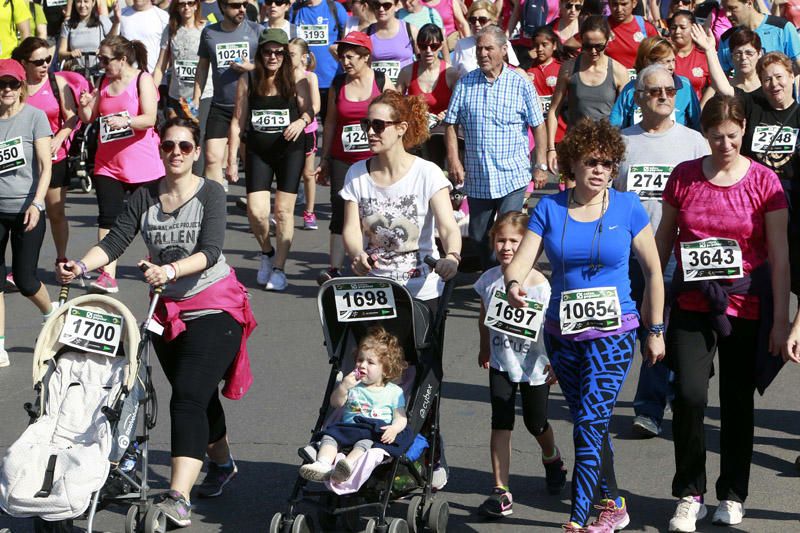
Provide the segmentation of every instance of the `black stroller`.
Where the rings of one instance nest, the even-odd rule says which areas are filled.
[[[409,450],[400,457],[378,465],[361,488],[353,494],[339,495],[323,489],[313,490],[307,486],[308,481],[298,476],[284,513],[278,512],[272,517],[269,533],[293,533],[340,530],[338,520],[345,530],[388,533],[418,532],[427,529],[435,533],[446,531],[450,511],[447,501],[433,494],[431,481],[440,442],[439,427],[439,414],[444,328],[448,302],[452,291],[452,280],[446,282],[435,317],[425,304],[412,298],[403,286],[391,280],[380,278],[337,278],[322,284],[317,301],[331,369],[319,416],[311,434],[321,431],[331,415],[330,396],[341,375],[352,362],[349,354],[369,325],[379,324],[397,335],[404,347],[407,363],[415,372],[413,383],[407,396],[408,427],[427,441],[429,447],[414,461],[408,458]],[[400,500],[409,502],[405,518],[386,517],[390,504]],[[306,505],[316,508],[316,527],[311,517],[298,512],[298,508]],[[305,462],[313,462],[305,447],[298,451]],[[435,261],[427,256],[426,263],[431,264]],[[362,512],[367,526],[362,527]]]

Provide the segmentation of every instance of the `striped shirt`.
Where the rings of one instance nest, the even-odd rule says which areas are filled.
[[[544,121],[537,95],[532,83],[525,77],[504,66],[502,72],[495,80],[490,82],[479,68],[461,78],[454,89],[445,118],[445,123],[461,125],[465,136],[465,191],[468,196],[484,199],[500,198],[527,185],[531,180],[531,164],[529,150],[528,127],[540,126]]]

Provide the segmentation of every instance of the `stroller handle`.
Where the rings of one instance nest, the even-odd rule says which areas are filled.
[[[68,300],[69,296],[70,289],[68,284],[63,284],[60,288],[58,299],[59,304],[63,306],[66,301]]]
[[[429,255],[426,255],[423,260],[425,264],[427,264],[431,269],[435,268],[437,261],[435,258]]]

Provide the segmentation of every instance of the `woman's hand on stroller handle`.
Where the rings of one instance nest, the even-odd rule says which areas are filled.
[[[157,265],[141,259],[138,264],[139,269],[144,273],[145,281],[154,288],[163,286],[171,280],[167,272],[167,267]]]
[[[367,275],[372,269],[375,263],[376,257],[368,254],[364,251],[362,251],[354,258],[351,264],[351,268],[356,275],[363,276]]]
[[[459,264],[457,260],[449,256],[449,255],[439,259],[438,260],[429,255],[422,259],[430,268],[444,280],[447,281],[453,278],[457,273]]]

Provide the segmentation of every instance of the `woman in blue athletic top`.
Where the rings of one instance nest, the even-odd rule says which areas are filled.
[[[545,342],[550,359],[570,408],[574,426],[575,464],[570,522],[564,526],[567,532],[603,532],[622,529],[629,521],[626,504],[617,491],[608,426],[615,402],[631,364],[636,332],[640,318],[630,294],[628,263],[632,251],[639,260],[647,283],[641,318],[650,331],[645,352],[652,363],[664,357],[663,318],[664,291],[660,263],[648,217],[636,195],[608,188],[626,151],[620,132],[605,120],[597,122],[585,119],[569,130],[558,147],[558,162],[566,177],[575,180],[575,188],[542,199],[532,213],[527,232],[512,263],[505,269],[507,300],[515,307],[528,306],[519,280],[525,279],[543,245],[553,271],[551,280],[552,292],[544,324]],[[586,527],[597,486],[601,493],[601,512],[596,522]]]

